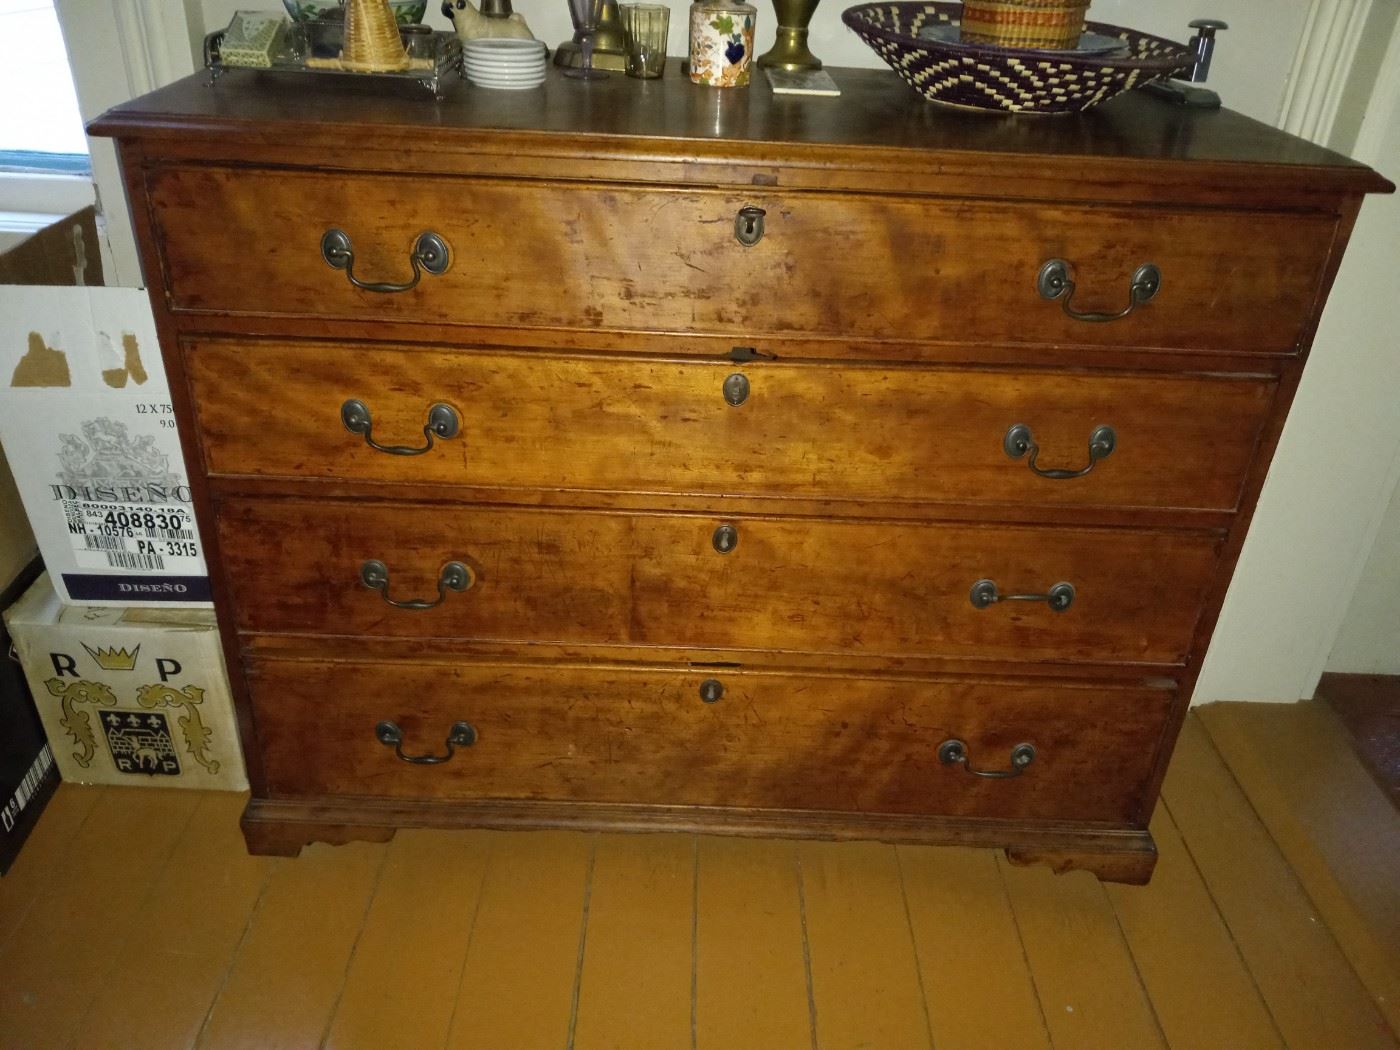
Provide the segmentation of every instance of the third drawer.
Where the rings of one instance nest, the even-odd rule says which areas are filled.
[[[219,507],[219,531],[240,630],[470,640],[489,642],[811,652],[872,656],[1176,665],[1184,662],[1216,568],[1221,541],[1218,534],[1154,529],[1054,528],[570,511],[288,499],[229,501]]]

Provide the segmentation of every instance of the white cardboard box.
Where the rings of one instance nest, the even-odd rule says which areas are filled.
[[[63,779],[74,783],[160,786],[242,791],[248,787],[213,610],[105,608],[64,605],[45,573],[4,616]]]
[[[55,589],[64,602],[111,606],[152,605],[196,607],[209,604],[209,586],[188,483],[149,303],[143,291],[117,288],[0,286],[0,437]]]

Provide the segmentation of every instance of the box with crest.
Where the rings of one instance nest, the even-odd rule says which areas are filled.
[[[247,785],[216,623],[212,610],[82,607],[63,604],[45,573],[4,616],[63,780],[79,783],[243,790]]]

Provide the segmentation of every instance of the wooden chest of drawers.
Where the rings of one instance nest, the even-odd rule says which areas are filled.
[[[243,823],[251,850],[294,853],[307,841],[387,837],[398,825],[585,826],[879,838],[1004,846],[1012,856],[1143,882],[1155,857],[1147,827],[1168,758],[1361,194],[1388,186],[1368,169],[1229,113],[1189,113],[1128,96],[1083,117],[1002,122],[938,112],[885,73],[845,71],[840,101],[707,92],[683,80],[563,82],[517,96],[461,89],[445,102],[293,89],[250,74],[186,81],[112,111],[96,127],[118,140],[198,504],[254,792]]]

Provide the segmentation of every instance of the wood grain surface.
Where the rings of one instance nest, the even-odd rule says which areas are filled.
[[[1288,353],[1298,349],[1337,223],[1329,216],[954,202],[833,195],[634,188],[620,185],[328,176],[316,172],[171,168],[150,173],[148,183],[172,309],[489,324],[511,328],[558,327],[733,333],[737,346],[764,335],[806,334],[1023,343],[1196,347]],[[402,283],[413,277],[409,257],[422,230],[444,237],[453,255],[448,270],[398,294],[359,290],[320,256],[321,237],[332,228],[349,234],[360,281]],[[1161,268],[1161,291],[1127,317],[1104,325],[1075,320],[1035,290],[1038,272],[1052,258],[1072,263],[1077,310],[1117,312],[1128,304],[1131,275],[1146,262]],[[745,206],[765,210],[765,234],[752,248],[735,240],[735,216]]]
[[[1058,505],[1234,511],[1276,384],[1256,378],[962,369],[909,369],[561,356],[343,344],[248,342],[195,339],[185,344],[206,463],[213,475],[338,479],[365,484],[410,483],[507,489],[526,500],[534,490],[569,490],[577,500],[601,491],[822,499],[844,503],[1024,504],[1027,518]],[[381,444],[421,447],[430,406],[444,402],[459,414],[461,433],[417,457],[380,452],[341,424],[341,405],[359,399],[372,413],[372,437]],[[1018,422],[1032,429],[1041,469],[1079,470],[1089,465],[1089,437],[1101,424],[1114,427],[1117,446],[1083,478],[1048,480],[1005,452],[1002,438]],[[734,374],[748,382],[747,399],[737,407],[725,401],[724,382]]]
[[[1217,540],[1210,535],[1141,530],[1038,529],[583,513],[361,503],[349,509],[333,503],[254,501],[223,505],[218,523],[234,586],[239,625],[246,630],[368,635],[848,652],[895,655],[959,655],[991,659],[1176,664],[1182,662],[1215,564]],[[360,581],[361,565],[372,558],[387,564],[391,599],[435,599],[441,566],[455,560],[474,570],[474,584],[428,611],[393,608]],[[1042,601],[1013,601],[976,609],[970,601],[971,586],[988,577],[1003,593],[1042,593],[1063,580],[1077,589],[1072,606],[1059,613]],[[737,547],[723,555],[713,547],[713,532],[725,523],[738,530]]]
[[[686,672],[525,665],[332,663],[266,660],[253,665],[250,677],[269,786],[273,795],[348,795],[436,799],[508,798],[1029,818],[1131,823],[1142,813],[1143,793],[1172,696],[1168,690],[962,680],[826,677],[696,669]],[[406,755],[445,755],[449,726],[461,719],[476,727],[478,740],[438,766],[405,763],[375,737],[382,719],[400,726]],[[1013,747],[1028,741],[1038,749],[1034,761],[1019,778],[985,779],[937,761],[938,744],[953,737],[964,741],[973,767],[1007,771]],[[716,702],[704,702],[700,687],[709,679],[724,690]],[[320,702],[335,696],[333,712]]]

